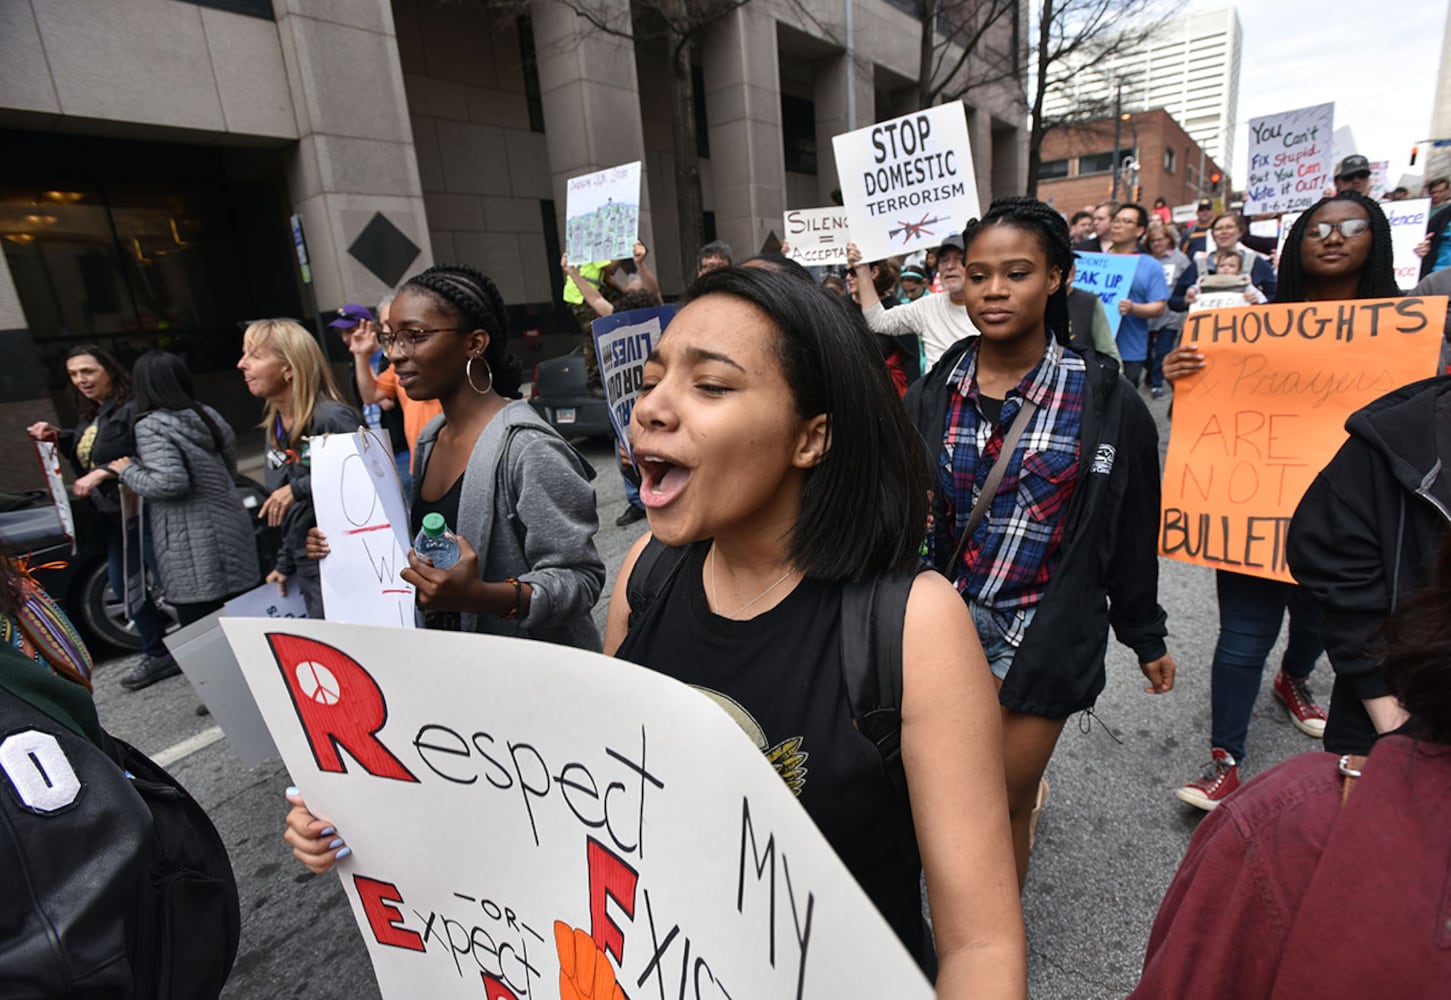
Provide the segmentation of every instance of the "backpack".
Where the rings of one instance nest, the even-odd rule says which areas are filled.
[[[900,798],[905,822],[900,831],[904,849],[910,849],[909,857],[917,857],[915,833],[912,827],[905,770],[901,759],[902,633],[908,596],[916,573],[882,576],[843,585],[840,628],[842,673],[857,730],[877,747],[889,782]],[[694,546],[708,544],[701,541],[684,547],[670,547],[652,536],[641,552],[626,585],[630,609],[629,625],[632,629],[647,608],[666,591]]]
[[[115,923],[104,926],[86,922],[71,926],[46,949],[56,962],[47,972],[74,986],[69,977],[87,968],[89,959],[109,941],[125,940],[130,981],[126,995],[142,1000],[183,999],[218,996],[232,968],[239,944],[241,922],[237,887],[224,844],[206,813],[166,771],[123,741],[102,732],[102,743],[95,742],[65,709],[65,698],[48,697],[31,676],[25,684],[0,668],[0,691],[15,697],[6,716],[10,731],[55,731],[69,749],[67,766],[84,779],[77,788],[95,804],[115,803],[115,811],[102,810],[99,820],[118,823],[110,836],[114,849],[87,862],[85,884],[64,877],[65,852],[80,849],[95,851],[107,838],[103,831],[66,826],[68,807],[54,810],[54,831],[25,843],[22,853],[53,873],[49,880],[39,874],[13,902],[52,915],[74,912],[95,914],[98,904]],[[17,779],[0,774],[0,792]],[[150,817],[134,806],[133,791]],[[70,681],[53,678],[57,684],[75,687]]]

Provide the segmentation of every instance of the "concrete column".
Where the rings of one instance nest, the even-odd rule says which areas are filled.
[[[326,18],[312,15],[320,6],[300,0],[274,0],[277,27],[300,139],[288,158],[287,179],[294,210],[303,216],[318,307],[325,311],[347,301],[374,302],[389,292],[398,281],[433,262],[390,0],[361,0],[327,5]],[[419,250],[412,258],[400,257],[388,284],[348,251],[378,213]]]
[[[703,62],[717,233],[734,248],[738,259],[753,255],[770,231],[781,229],[786,189],[779,86],[779,65],[775,21],[769,12],[748,5],[735,9],[709,30],[704,39]]]
[[[875,123],[875,95],[873,66],[859,55],[850,60],[844,52],[815,61],[813,76],[813,100],[816,113],[816,135],[819,197],[818,205],[824,207],[834,204],[830,193],[840,187],[836,170],[832,136]],[[849,122],[847,116],[847,96],[849,88],[855,89],[855,123]]]
[[[613,31],[600,30],[556,0],[537,0],[531,12],[553,190],[562,244],[568,179],[635,160],[642,161],[640,237],[648,246],[654,247],[649,208],[649,191],[635,55],[629,0],[608,0],[592,6],[606,18]],[[652,262],[659,261],[660,254],[652,254]]]
[[[974,169],[981,211],[986,211],[993,197],[993,144],[992,121],[989,113],[964,104],[967,117],[968,133],[974,160]],[[954,225],[959,228],[967,220],[955,220]]]
[[[31,459],[25,428],[37,421],[55,422],[58,418],[53,404],[46,391],[47,380],[37,361],[38,356],[4,254],[0,252],[0,439],[7,441],[10,460],[0,464],[0,490],[21,491],[43,487],[44,479],[36,462]]]

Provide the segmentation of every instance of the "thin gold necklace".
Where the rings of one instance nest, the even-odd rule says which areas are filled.
[[[729,619],[734,619],[742,612],[759,601],[779,586],[795,572],[794,566],[788,569],[783,575],[755,596],[730,613],[723,616]],[[719,606],[717,581],[716,576],[716,550],[713,544],[710,553],[711,594],[713,603]]]

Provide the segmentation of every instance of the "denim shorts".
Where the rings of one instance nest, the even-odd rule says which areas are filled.
[[[969,601],[968,605],[991,672],[1000,680],[1005,680],[1018,649],[1007,640],[991,609],[974,601]],[[1032,620],[1036,607],[1026,609],[1025,627]]]

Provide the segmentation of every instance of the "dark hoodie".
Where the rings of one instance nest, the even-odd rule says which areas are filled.
[[[1325,609],[1323,640],[1336,677],[1324,742],[1327,751],[1367,755],[1377,735],[1362,701],[1390,694],[1377,663],[1375,633],[1386,616],[1428,580],[1442,538],[1451,526],[1451,376],[1441,376],[1404,386],[1353,413],[1345,425],[1350,437],[1310,487],[1293,516],[1288,539],[1288,560],[1294,577]]]

